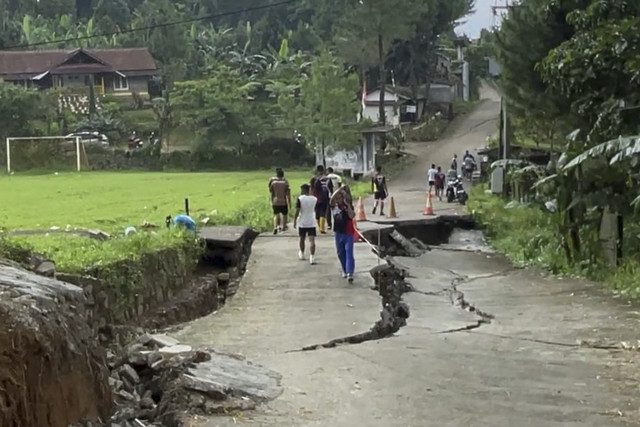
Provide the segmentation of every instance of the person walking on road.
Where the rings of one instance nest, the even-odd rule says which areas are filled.
[[[311,188],[309,184],[303,184],[301,187],[301,196],[298,197],[296,204],[296,210],[294,218],[294,228],[298,228],[299,240],[299,248],[298,257],[301,261],[305,259],[305,249],[306,239],[308,235],[310,246],[310,252],[309,261],[311,265],[314,265],[316,248],[315,240],[316,236],[316,219],[315,214],[316,210],[317,198],[309,193]]]
[[[435,193],[441,202],[444,191],[445,174],[442,171],[442,169],[439,165],[437,168],[437,173],[435,179]]]
[[[467,178],[467,179],[471,180],[474,169],[475,171],[476,164],[474,156],[470,154],[468,150],[466,150],[463,158],[464,170],[464,174]]]
[[[348,186],[344,186],[335,192],[330,201],[330,206],[332,207],[335,242],[338,257],[341,265],[343,278],[347,278],[349,283],[353,283],[355,268],[354,247],[355,235],[357,232],[353,220],[355,213],[353,207],[351,194]]]
[[[313,195],[317,198],[316,211],[316,218],[318,222],[318,227],[321,234],[326,234],[327,218],[329,211],[328,212],[329,201],[333,192],[333,185],[331,179],[326,175],[323,165],[317,166],[316,175],[312,178],[310,183],[313,190]]]
[[[384,204],[387,197],[388,193],[385,176],[382,173],[382,167],[377,165],[375,174],[372,178],[371,183],[371,188],[375,198],[374,207],[372,212],[375,216],[379,204],[380,206],[380,215],[384,217]]]
[[[341,176],[335,173],[332,167],[327,167],[327,177],[331,180],[332,184],[333,191],[337,191],[342,185],[342,180]],[[327,227],[328,229],[332,229],[332,219],[331,208],[327,205],[327,215],[326,213]]]
[[[285,178],[284,172],[280,167],[276,171],[276,177],[271,179],[269,185],[272,200],[272,204],[274,217],[273,221],[274,225],[274,229],[273,234],[276,234],[280,231],[287,231],[288,214],[291,204],[291,193],[289,183]]]
[[[451,170],[455,170],[457,174],[458,168],[458,161],[457,154],[454,154],[451,163],[450,168]]]
[[[429,194],[431,194],[433,189],[435,185],[436,176],[438,172],[436,168],[435,164],[432,164],[430,169],[428,171],[428,176]]]

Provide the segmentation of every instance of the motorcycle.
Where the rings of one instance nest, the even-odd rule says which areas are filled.
[[[454,201],[458,201],[461,205],[465,205],[468,198],[468,195],[465,190],[460,179],[456,178],[448,182],[446,192],[447,202],[451,203]]]
[[[143,144],[142,139],[137,136],[136,132],[132,132],[128,140],[128,148],[131,150],[138,149],[136,148],[141,148]]]

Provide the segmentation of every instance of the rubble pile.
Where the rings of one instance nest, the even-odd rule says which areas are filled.
[[[112,427],[181,426],[188,415],[206,415],[217,414],[232,410],[253,409],[257,404],[276,398],[282,391],[280,384],[280,375],[250,362],[239,356],[218,353],[209,349],[200,350],[181,343],[169,336],[144,334],[117,355],[109,353],[107,359],[111,373],[109,380],[116,408],[115,413],[104,426]],[[85,423],[84,427],[96,427],[95,423]]]

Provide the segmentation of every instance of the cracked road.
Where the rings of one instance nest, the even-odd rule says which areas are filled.
[[[380,262],[364,244],[356,245],[357,279],[351,287],[339,277],[331,237],[319,238],[318,265],[312,267],[296,260],[296,238],[292,236],[266,236],[257,238],[248,269],[238,294],[219,312],[187,324],[177,336],[182,342],[242,355],[282,374],[283,395],[251,412],[194,420],[194,424],[206,427],[240,425],[277,426],[622,426],[640,425],[637,394],[640,386],[637,350],[625,350],[619,342],[637,343],[640,313],[624,299],[613,297],[594,284],[549,276],[533,270],[513,268],[503,257],[484,248],[470,250],[465,240],[434,249],[419,257],[393,259],[409,272],[409,289],[402,298],[412,311],[406,326],[389,338],[308,351],[295,350],[366,332],[380,317],[381,302],[368,272]],[[485,91],[486,101],[474,112],[458,120],[450,134],[439,142],[409,146],[421,160],[390,184],[401,219],[420,219],[425,196],[414,190],[423,185],[428,163],[446,164],[453,153],[485,145],[485,137],[493,133],[499,105],[494,93]],[[436,213],[455,213],[455,207],[435,202]]]

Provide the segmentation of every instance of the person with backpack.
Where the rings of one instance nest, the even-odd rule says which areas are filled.
[[[326,235],[327,225],[328,207],[331,196],[334,192],[332,180],[327,175],[323,166],[319,165],[316,169],[316,175],[312,178],[310,183],[313,190],[313,195],[317,198],[316,211],[316,217],[318,224],[319,232]]]
[[[343,278],[347,278],[350,284],[354,279],[355,265],[354,248],[355,236],[357,232],[353,221],[355,214],[352,202],[352,197],[348,186],[343,186],[333,194],[329,203],[331,207],[333,216],[333,228],[337,253],[341,266]]]

